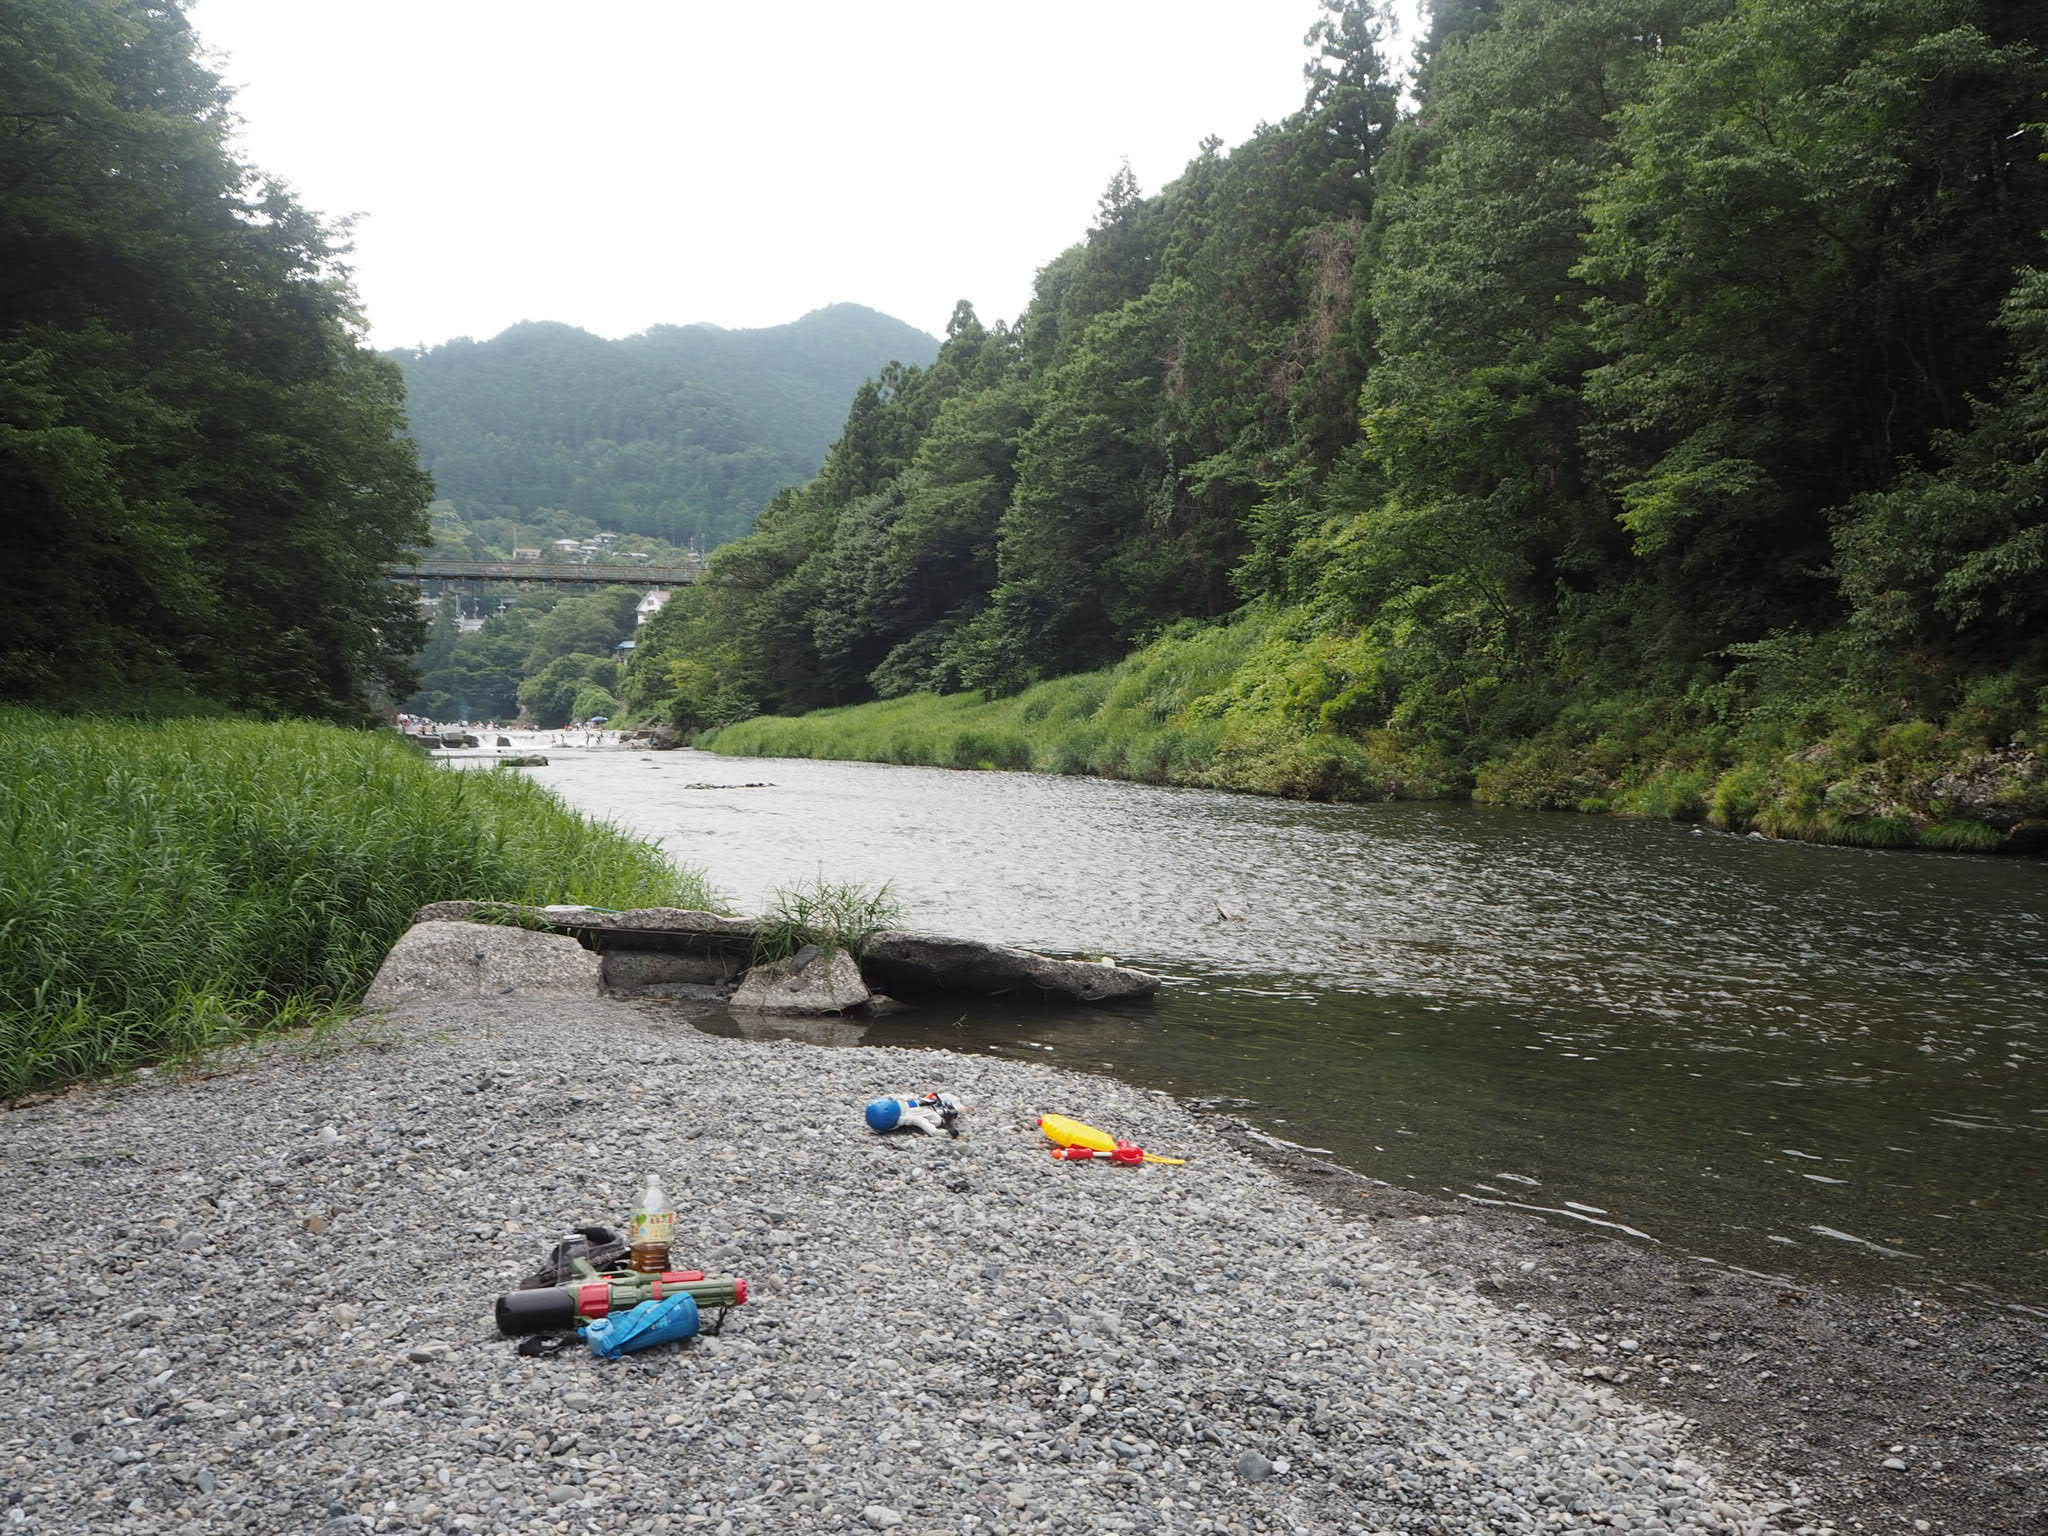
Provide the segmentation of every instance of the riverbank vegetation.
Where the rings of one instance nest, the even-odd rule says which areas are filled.
[[[699,876],[676,868],[653,846],[571,812],[546,789],[517,774],[451,771],[393,736],[323,726],[210,720],[153,722],[67,719],[0,710],[0,822],[7,830],[0,881],[0,1097],[179,1056],[246,1036],[333,1015],[357,998],[421,904],[444,899],[707,908],[717,903]]]
[[[1036,684],[1013,696],[920,694],[794,716],[760,716],[699,736],[701,746],[736,755],[854,759],[952,768],[1077,774],[1327,800],[1472,798],[1493,804],[1692,821],[1806,841],[1974,852],[2048,852],[2048,777],[2034,753],[2011,746],[2015,717],[1996,688],[1982,689],[1940,729],[1924,722],[1892,726],[1853,704],[1787,717],[1765,707],[1703,724],[1655,696],[1605,696],[1567,713],[1565,724],[1524,743],[1505,742],[1474,772],[1450,748],[1391,729],[1331,730],[1303,710],[1303,674],[1327,662],[1327,647],[1289,627],[1299,615],[1255,608],[1230,625],[1182,625],[1112,668]]]
[[[634,635],[643,586],[619,585],[571,598],[536,592],[518,592],[474,629],[463,631],[457,624],[457,599],[443,600],[416,661],[420,686],[400,707],[435,720],[509,721],[521,716],[543,729],[557,729],[570,722],[618,713],[619,644]]]
[[[931,367],[892,370],[858,394],[828,462],[644,629],[623,703],[731,750],[800,750],[1098,772],[1313,795],[1466,794],[1506,804],[1705,817],[1778,835],[1969,848],[2030,846],[2048,802],[2048,179],[2042,156],[2048,12],[1969,0],[1499,0],[1434,6],[1406,110],[1371,6],[1325,0],[1301,111],[1230,150],[1207,142],[1178,179],[1151,196],[1119,172],[1084,240],[1048,262],[1019,321],[989,328],[962,304]],[[802,724],[749,719],[852,707]]]

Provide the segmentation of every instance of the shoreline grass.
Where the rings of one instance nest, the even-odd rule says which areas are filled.
[[[317,725],[208,720],[73,719],[0,709],[0,1024],[0,1098],[185,1056],[255,1034],[330,1018],[353,1003],[421,904],[454,897],[609,906],[711,906],[715,900],[700,874],[677,868],[655,846],[573,812],[546,788],[521,776],[454,771],[421,756],[393,735]]]
[[[1944,722],[1879,720],[1845,706],[1787,724],[1766,697],[1753,710],[1702,720],[1650,694],[1588,696],[1537,735],[1465,742],[1461,755],[1420,729],[1354,728],[1349,718],[1370,673],[1349,642],[1303,630],[1281,613],[1252,611],[1227,624],[1176,627],[1108,670],[1048,680],[1011,697],[924,693],[793,716],[761,716],[702,735],[695,744],[718,753],[1081,775],[1327,801],[1470,800],[1511,807],[1706,822],[1728,831],[1858,847],[2033,855],[2048,852],[2048,755],[2032,744],[2048,739],[2048,713],[1965,706]]]
[[[717,752],[751,756],[840,758],[974,770],[1013,770],[1229,789],[1293,798],[1360,800],[1453,798],[1467,786],[1444,756],[1381,731],[1351,736],[1305,724],[1275,702],[1264,679],[1300,647],[1270,615],[1253,614],[1226,625],[1181,624],[1110,669],[1049,680],[1012,697],[918,694],[791,717],[761,716],[706,734],[695,744]]]

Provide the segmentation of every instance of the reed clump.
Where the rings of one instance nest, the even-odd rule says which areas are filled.
[[[842,951],[858,959],[874,936],[896,925],[904,910],[889,882],[871,888],[857,883],[828,881],[821,876],[790,887],[777,887],[755,929],[754,962],[767,963],[787,958],[808,946]]]
[[[355,1001],[419,905],[455,897],[622,907],[713,905],[702,877],[675,867],[657,847],[572,812],[545,788],[520,776],[453,771],[420,756],[394,736],[315,725],[208,720],[126,721],[60,718],[0,709],[0,822],[6,829],[0,892],[0,1097],[178,1057],[268,1030],[332,1017]]]

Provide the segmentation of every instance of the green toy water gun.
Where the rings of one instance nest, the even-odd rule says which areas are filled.
[[[569,1331],[587,1322],[677,1294],[690,1294],[700,1308],[724,1308],[746,1304],[749,1286],[743,1277],[709,1276],[699,1270],[648,1272],[628,1270],[600,1272],[582,1257],[573,1262],[579,1279],[568,1284],[511,1292],[496,1299],[495,1316],[499,1331],[507,1337]]]

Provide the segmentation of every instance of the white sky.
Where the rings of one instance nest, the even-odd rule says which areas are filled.
[[[521,319],[564,321],[610,337],[695,320],[739,328],[781,324],[830,302],[860,302],[939,335],[956,299],[970,298],[984,322],[1017,317],[1036,269],[1086,233],[1102,191],[1126,156],[1147,195],[1178,175],[1207,133],[1232,146],[1300,106],[1305,33],[1318,14],[1317,0],[778,0],[346,0],[190,0],[187,14],[237,98],[245,158],[292,185],[303,203],[329,217],[356,214],[354,274],[378,347],[493,335]],[[1412,20],[1387,51],[1404,63],[1414,46]]]

